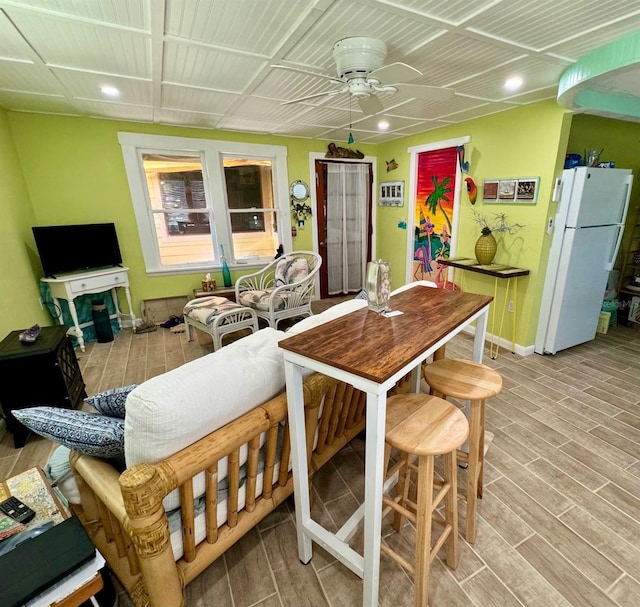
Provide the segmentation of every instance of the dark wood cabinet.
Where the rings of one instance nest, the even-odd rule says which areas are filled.
[[[0,401],[8,430],[14,434],[14,444],[16,448],[24,446],[28,430],[13,417],[11,410],[37,406],[50,406],[64,408],[76,408],[86,395],[85,386],[72,343],[66,334],[69,327],[61,326],[43,327],[37,341],[32,344],[24,344],[18,340],[20,330],[11,332],[0,344]]]

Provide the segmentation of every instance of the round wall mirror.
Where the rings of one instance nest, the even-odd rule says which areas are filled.
[[[309,190],[309,186],[305,182],[300,180],[295,180],[297,181],[292,182],[290,189],[290,193],[293,199],[297,201],[303,201],[307,199],[310,195]]]

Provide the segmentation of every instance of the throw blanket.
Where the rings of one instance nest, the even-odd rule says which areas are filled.
[[[187,303],[184,309],[184,314],[195,320],[207,325],[210,324],[217,315],[223,312],[242,306],[223,297],[213,296],[193,300]]]

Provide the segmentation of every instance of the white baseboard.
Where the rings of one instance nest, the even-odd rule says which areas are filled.
[[[523,346],[516,343],[514,353],[524,357],[534,354],[534,345],[527,346]],[[512,342],[504,338],[496,337],[493,343],[499,345],[501,349],[511,352],[512,350]],[[470,326],[462,330],[464,332],[475,336],[475,327]],[[485,344],[491,344],[494,337],[491,333],[487,332]]]

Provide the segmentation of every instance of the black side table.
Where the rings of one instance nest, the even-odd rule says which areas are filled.
[[[21,330],[12,331],[0,344],[0,401],[8,429],[14,436],[14,446],[18,448],[24,446],[28,430],[16,420],[11,411],[15,409],[37,406],[50,406],[64,408],[76,408],[86,396],[85,386],[72,343],[66,334],[69,327],[61,325],[42,328],[39,336],[34,344],[23,344],[18,338]]]

